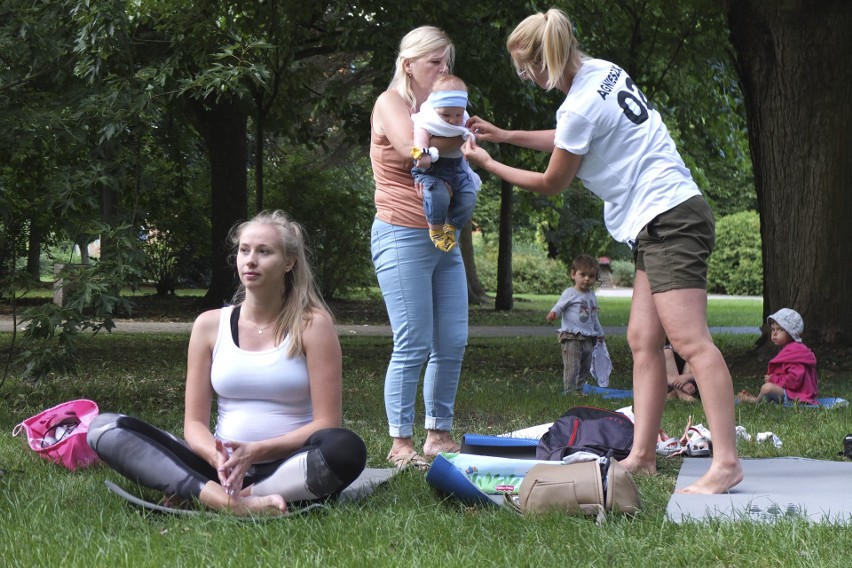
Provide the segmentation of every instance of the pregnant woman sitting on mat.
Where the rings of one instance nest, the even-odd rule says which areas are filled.
[[[107,464],[137,484],[238,514],[260,511],[286,511],[287,503],[320,500],[339,493],[360,475],[366,463],[366,447],[359,436],[340,427],[342,415],[342,355],[333,319],[319,296],[306,258],[301,227],[281,211],[260,214],[231,231],[240,283],[233,305],[205,312],[195,320],[189,341],[185,403],[184,433],[185,441],[133,417],[116,414],[100,414],[90,426],[88,443]],[[210,431],[211,406],[216,395],[218,412],[214,433]]]

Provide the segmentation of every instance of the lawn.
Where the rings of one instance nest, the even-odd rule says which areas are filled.
[[[512,311],[496,311],[492,301],[486,305],[470,307],[470,324],[477,326],[545,326],[554,325],[546,321],[545,316],[558,299],[560,295],[517,294],[514,298]],[[131,315],[136,320],[150,319],[176,321],[192,321],[200,311],[198,303],[204,291],[193,289],[178,289],[175,296],[157,297],[149,286],[135,291],[127,290],[123,293],[134,306]],[[726,298],[710,297],[707,324],[712,327],[760,327],[762,320],[763,301],[758,298]],[[378,288],[365,290],[346,298],[331,300],[329,304],[340,324],[388,324],[387,314]],[[627,325],[630,303],[630,297],[613,297],[599,293],[598,298],[600,319],[603,326],[622,327]],[[39,289],[29,292],[19,303],[21,309],[51,301],[52,293],[49,289]],[[0,315],[8,315],[12,309],[7,305],[0,305]]]
[[[659,475],[637,478],[643,506],[636,518],[615,516],[599,527],[591,519],[550,515],[525,519],[507,511],[468,507],[438,495],[425,483],[423,473],[404,472],[377,490],[369,499],[303,517],[275,521],[237,520],[224,515],[195,518],[150,515],[139,512],[105,490],[103,480],[112,480],[132,489],[119,475],[103,466],[72,473],[48,463],[22,447],[19,438],[0,437],[0,555],[4,566],[384,566],[779,566],[847,566],[852,537],[846,528],[787,518],[768,525],[748,521],[674,524],[665,520],[665,509],[683,458],[659,459]],[[100,335],[80,348],[86,364],[80,375],[46,382],[37,388],[11,376],[0,389],[0,428],[9,433],[16,423],[46,407],[73,398],[92,398],[103,410],[132,414],[180,434],[186,335]],[[620,401],[561,397],[561,357],[552,337],[470,338],[457,404],[455,434],[503,432],[555,419],[571,405],[588,404],[617,409]],[[845,434],[852,431],[852,409],[812,410],[745,405],[737,407],[737,421],[750,432],[773,431],[785,442],[782,449],[753,442],[740,444],[741,455],[751,457],[797,456],[836,460]],[[389,337],[343,337],[345,424],[366,439],[371,467],[384,467],[388,447],[382,397],[384,371],[391,347]],[[631,357],[623,337],[607,339],[614,364],[612,386],[630,387]],[[681,431],[691,414],[696,422],[706,421],[699,405],[669,402],[662,426],[670,433]],[[852,373],[825,371],[821,394],[852,399]],[[717,343],[729,359],[747,356],[756,335],[716,335]],[[758,376],[735,376],[735,388],[756,387]],[[5,358],[10,335],[0,333],[0,354]],[[414,437],[422,442],[425,433],[419,428]]]

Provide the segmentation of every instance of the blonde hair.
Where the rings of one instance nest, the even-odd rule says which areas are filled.
[[[546,74],[546,88],[550,90],[556,87],[567,71],[572,76],[576,74],[586,56],[579,48],[579,43],[573,33],[573,27],[567,15],[561,10],[553,8],[544,13],[537,13],[526,18],[511,32],[506,45],[518,73],[534,70]]]
[[[231,231],[229,239],[235,256],[239,248],[241,235],[250,225],[270,225],[276,229],[279,236],[278,245],[283,252],[285,260],[294,260],[292,268],[284,274],[282,282],[282,306],[276,318],[273,330],[278,343],[288,334],[291,341],[288,354],[294,357],[302,352],[302,331],[304,326],[312,320],[314,310],[323,310],[331,314],[316,285],[311,268],[308,262],[303,229],[300,224],[292,220],[281,210],[274,211],[263,211],[250,220],[234,226]],[[232,304],[236,306],[242,304],[245,299],[245,287],[241,282],[232,299]]]
[[[439,75],[435,80],[432,87],[432,91],[453,90],[463,91],[467,92],[468,90],[467,86],[462,79],[457,76],[450,74],[446,74],[444,75]]]
[[[430,26],[421,26],[407,33],[401,41],[395,65],[394,75],[388,89],[397,91],[412,111],[416,110],[416,98],[411,85],[411,80],[405,70],[405,60],[412,60],[417,59],[435,51],[444,49],[448,57],[448,68],[452,70],[455,54],[454,46],[446,33],[436,27]]]

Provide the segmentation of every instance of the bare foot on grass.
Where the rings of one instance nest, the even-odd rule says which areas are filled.
[[[621,466],[633,475],[656,475],[656,456],[654,456],[652,460],[642,460],[631,457],[633,456],[629,456],[619,462]]]
[[[756,403],[758,399],[757,400],[757,396],[750,394],[747,390],[743,390],[737,394],[736,398],[739,402],[743,402]]]

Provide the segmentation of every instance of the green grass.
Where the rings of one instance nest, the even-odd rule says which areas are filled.
[[[673,524],[665,520],[665,509],[681,464],[680,458],[659,460],[659,475],[637,478],[643,506],[636,518],[613,517],[600,527],[589,519],[551,515],[524,519],[506,511],[469,507],[435,493],[418,472],[405,472],[379,488],[369,499],[304,517],[275,521],[240,521],[224,516],[193,518],[148,515],[135,510],[105,490],[104,479],[132,488],[116,473],[102,466],[72,473],[44,461],[8,435],[0,437],[0,553],[4,566],[368,566],[713,566],[848,566],[852,530],[788,518],[769,525],[747,521]],[[0,390],[0,429],[9,433],[16,423],[48,406],[79,396],[97,401],[102,410],[129,413],[181,434],[186,341],[183,335],[117,335],[100,335],[82,347],[87,369],[80,375],[46,383],[37,389],[11,376]],[[502,432],[555,419],[570,406],[586,403],[616,409],[621,401],[560,397],[561,355],[551,336],[523,338],[470,338],[456,408],[455,434]],[[741,444],[741,454],[752,458],[791,455],[836,460],[844,433],[852,432],[852,409],[814,410],[744,405],[737,407],[737,420],[751,432],[774,431],[785,442],[782,449],[755,443]],[[345,424],[367,441],[370,467],[384,467],[388,444],[382,397],[384,373],[391,347],[388,337],[344,337],[343,343],[345,378]],[[608,338],[614,364],[612,386],[630,386],[631,358],[623,337]],[[663,426],[670,433],[681,431],[688,417],[707,423],[700,405],[667,403]],[[715,338],[726,356],[739,357],[750,350],[754,335],[720,335]],[[852,375],[836,373],[823,386],[823,393],[852,399]],[[758,377],[735,377],[735,387],[757,386]],[[8,347],[9,334],[0,334],[0,357]],[[419,428],[414,437],[422,443],[424,432]],[[422,417],[422,402],[418,402],[418,423]]]
[[[515,296],[512,312],[495,311],[492,306],[470,308],[470,325],[512,325],[535,326],[555,325],[546,321],[545,316],[558,299],[560,295],[537,295],[526,294]],[[746,298],[709,298],[708,303],[708,325],[712,327],[757,327],[761,326],[763,304],[762,299]],[[630,297],[599,296],[598,298],[599,310],[598,314],[603,327],[622,327],[627,325],[630,306]]]

